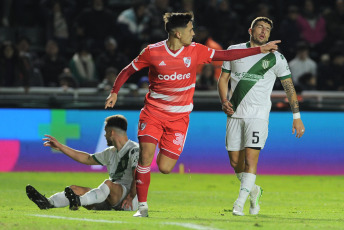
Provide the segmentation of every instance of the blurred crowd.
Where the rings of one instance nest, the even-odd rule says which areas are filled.
[[[233,44],[249,41],[248,29],[254,17],[265,16],[273,20],[274,24],[270,40],[281,39],[280,51],[288,61],[297,90],[323,90],[344,91],[344,0],[333,0],[329,1],[315,0],[168,0],[1,0],[0,5],[0,87],[30,86],[63,87],[96,87],[101,91],[109,91],[119,71],[131,62],[146,45],[167,39],[162,18],[164,13],[174,11],[183,12],[192,10],[195,14],[195,41],[216,49],[224,49]],[[222,61],[199,66],[196,88],[203,90],[216,90],[216,83],[221,70]],[[132,88],[148,88],[147,69],[134,74],[127,82]],[[276,81],[275,89],[282,90],[281,85]]]

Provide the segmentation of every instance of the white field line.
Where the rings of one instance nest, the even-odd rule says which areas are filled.
[[[61,216],[47,215],[33,214],[29,214],[29,216],[32,216],[46,218],[58,219],[73,220],[82,221],[93,222],[110,223],[114,223],[121,224],[128,223],[130,222],[120,221],[114,221],[98,219],[78,218],[74,218]],[[189,223],[168,222],[167,222],[161,222],[156,224],[165,225],[172,225],[179,226],[191,229],[200,230],[217,230],[219,229],[208,227],[210,226],[203,226],[195,224]]]
[[[47,215],[33,214],[28,216],[33,216],[47,218],[57,219],[74,220],[84,221],[93,222],[111,223],[116,223],[123,224],[121,223],[126,223],[128,222],[118,221],[114,221],[106,220],[96,219],[80,218],[75,218],[59,216]]]
[[[181,226],[187,228],[198,230],[219,230],[219,229],[208,227],[210,226],[195,225],[197,224],[186,223],[170,222],[165,222],[162,224],[167,225],[172,225]]]

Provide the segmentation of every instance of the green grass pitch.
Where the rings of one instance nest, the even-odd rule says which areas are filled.
[[[0,229],[120,229],[137,230],[174,229],[218,230],[229,229],[294,229],[344,229],[344,176],[257,176],[257,184],[261,185],[264,191],[261,201],[261,210],[258,216],[248,215],[249,203],[247,201],[244,211],[246,215],[242,217],[233,216],[231,212],[233,203],[238,195],[239,183],[234,175],[179,174],[165,175],[153,172],[148,200],[149,204],[149,218],[132,218],[134,212],[90,211],[82,208],[77,211],[70,211],[68,207],[45,210],[39,210],[37,206],[27,198],[25,191],[25,185],[30,184],[48,197],[56,192],[63,191],[65,186],[74,184],[84,186],[97,187],[108,175],[104,173],[0,173]]]

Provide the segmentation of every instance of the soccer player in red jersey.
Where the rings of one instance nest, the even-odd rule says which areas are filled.
[[[175,165],[183,149],[189,123],[189,115],[193,108],[193,98],[195,87],[197,65],[216,61],[233,60],[261,53],[273,52],[278,48],[276,44],[281,41],[273,41],[260,47],[247,49],[225,50],[214,50],[198,43],[191,42],[195,34],[193,30],[193,12],[188,13],[168,13],[164,14],[165,28],[168,34],[168,39],[154,44],[148,45],[128,66],[123,69],[117,77],[110,95],[106,98],[105,108],[113,107],[117,100],[117,95],[120,88],[131,75],[145,67],[149,67],[149,91],[146,96],[144,108],[141,110],[138,127],[138,136],[140,148],[139,160],[135,175],[137,192],[139,203],[139,209],[133,217],[148,217],[147,195],[150,182],[150,166],[152,162],[158,142],[160,151],[157,157],[157,162],[160,172],[167,174],[171,172]]]

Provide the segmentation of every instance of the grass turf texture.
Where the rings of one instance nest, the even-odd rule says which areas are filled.
[[[174,174],[166,175],[153,173],[149,194],[149,218],[132,218],[133,212],[97,211],[89,211],[83,208],[78,211],[70,211],[68,207],[45,210],[39,210],[37,206],[27,198],[25,191],[25,185],[30,184],[48,197],[53,194],[64,190],[65,186],[74,184],[83,186],[96,187],[108,176],[103,173],[0,173],[1,188],[0,205],[0,229],[139,229],[228,229],[344,229],[344,176],[257,176],[257,183],[263,187],[264,191],[261,201],[261,210],[258,216],[248,215],[249,201],[246,203],[244,211],[246,216],[240,217],[231,215],[232,206],[237,196],[239,188],[239,183],[235,175],[218,175]]]

